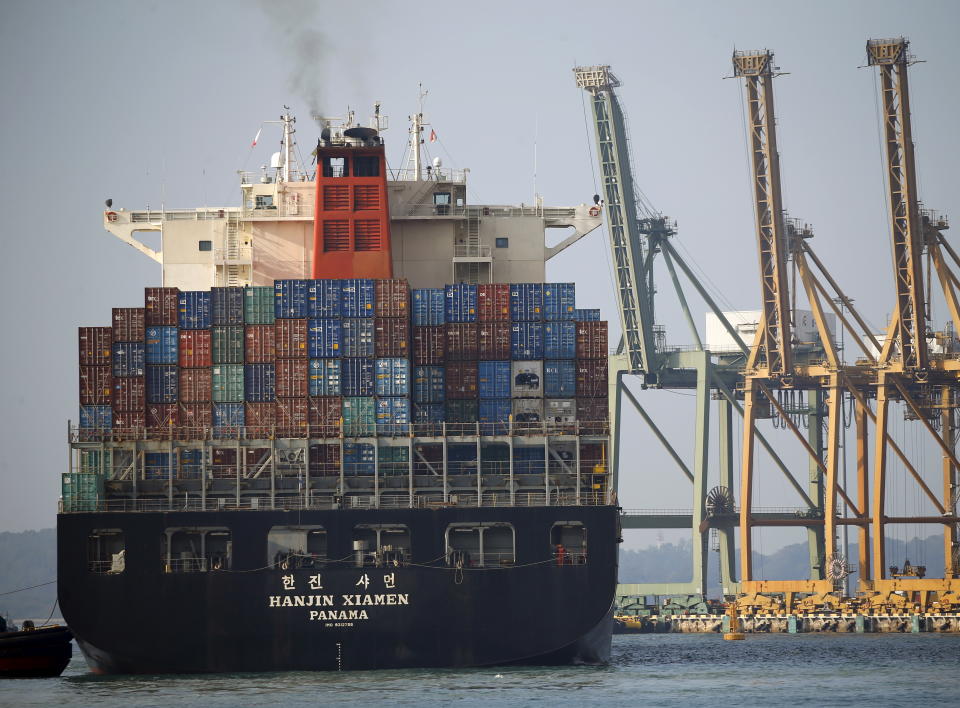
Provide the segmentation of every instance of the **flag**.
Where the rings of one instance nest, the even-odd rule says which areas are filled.
[[[429,140],[431,143],[437,141],[437,135],[435,131],[436,130],[431,129],[431,134],[430,132]]]
[[[257,143],[261,134],[262,130],[262,125],[261,127],[257,132],[252,142],[251,147],[254,147]]]

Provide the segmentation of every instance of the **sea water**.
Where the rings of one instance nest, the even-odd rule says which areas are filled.
[[[614,636],[611,664],[601,667],[532,667],[394,671],[137,676],[93,676],[78,650],[63,676],[54,679],[0,680],[0,706],[94,706],[104,708],[195,706],[199,707],[267,706],[274,708],[327,705],[485,706],[498,705],[743,706],[887,706],[960,705],[960,634],[748,634],[744,641],[724,641],[719,634],[662,634]]]

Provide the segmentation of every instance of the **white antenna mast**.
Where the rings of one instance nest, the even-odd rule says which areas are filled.
[[[418,97],[418,113],[411,117],[410,139],[411,159],[413,163],[414,181],[422,181],[421,149],[423,125],[423,102],[429,91],[424,91],[421,83],[417,85],[419,90]]]

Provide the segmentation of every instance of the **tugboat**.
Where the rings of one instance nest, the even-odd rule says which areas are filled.
[[[66,626],[60,625],[45,626],[37,628],[32,621],[26,620],[19,631],[15,626],[8,626],[5,619],[0,615],[0,678],[22,678],[55,677],[62,673],[72,658],[72,633]]]

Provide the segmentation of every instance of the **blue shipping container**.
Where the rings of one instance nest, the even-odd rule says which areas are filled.
[[[541,474],[545,472],[544,451],[542,447],[525,448],[521,447],[514,447],[514,473],[521,474]]]
[[[576,324],[572,321],[553,321],[545,323],[543,327],[544,335],[544,357],[550,359],[574,359],[576,355]]]
[[[510,302],[511,318],[514,322],[531,321],[543,321],[543,283],[516,283],[510,285]]]
[[[307,288],[310,281],[295,279],[274,280],[274,305],[276,318],[299,319],[308,317],[307,294]]]
[[[333,318],[308,319],[308,356],[315,359],[341,357],[341,320]]]
[[[573,315],[572,319],[576,321],[600,321],[600,309],[575,309]]]
[[[88,429],[108,429],[112,427],[112,408],[108,405],[81,405],[79,412],[79,424],[81,428]]]
[[[180,468],[178,476],[182,478],[199,478],[201,473],[203,455],[203,451],[198,449],[181,449],[179,457]]]
[[[413,326],[437,326],[445,323],[445,291],[441,288],[426,288],[424,289],[413,289],[411,293]]]
[[[212,287],[211,292],[212,325],[228,326],[244,324],[244,287]]]
[[[375,282],[371,279],[345,279],[340,281],[341,285],[341,313],[343,317],[357,318],[359,317],[370,318],[374,317],[375,311],[374,305],[375,301]]]
[[[152,326],[145,329],[145,364],[178,364],[178,328],[169,326]]]
[[[441,403],[415,403],[413,406],[413,422],[417,425],[439,425],[443,423],[445,419],[445,405]]]
[[[275,398],[275,365],[271,363],[259,363],[244,365],[244,386],[245,402],[273,402]]]
[[[176,470],[170,468],[170,455],[166,452],[144,452],[144,474],[146,479],[167,479],[171,474],[176,475]]]
[[[511,361],[480,361],[478,365],[478,382],[479,398],[486,399],[510,398],[511,394]]]
[[[533,360],[542,359],[544,355],[543,324],[536,322],[515,322],[511,328],[511,358],[515,360]]]
[[[574,360],[565,359],[544,362],[544,396],[552,398],[574,398],[576,394],[576,364]]]
[[[376,395],[381,396],[410,396],[410,360],[397,357],[391,357],[384,359],[377,359],[374,363],[374,375],[376,379]]]
[[[507,434],[509,426],[509,420],[511,413],[511,398],[482,398],[479,403],[478,413],[481,435],[502,435]]]
[[[179,374],[178,367],[174,365],[147,365],[146,370],[145,382],[146,394],[146,402],[153,404],[171,404],[178,402],[178,390]]]
[[[140,376],[144,375],[145,359],[145,345],[141,342],[115,342],[112,346],[112,376],[121,377]]]
[[[352,397],[374,396],[374,372],[373,361],[368,358],[344,358],[341,365],[341,384],[343,396]]]
[[[343,450],[343,470],[345,476],[371,476],[375,473],[376,463],[376,455],[374,446],[367,443],[344,443]]]
[[[212,300],[210,291],[180,291],[178,303],[178,324],[181,329],[207,329],[211,327],[212,321]]]
[[[230,402],[228,403],[213,403],[212,415],[214,430],[214,437],[236,437],[238,432],[237,429],[245,425],[244,403]]]
[[[424,366],[414,366],[413,375],[413,401],[418,404],[443,403],[445,399],[445,366]],[[441,415],[440,421],[444,420]]]
[[[365,318],[348,318],[341,321],[341,357],[360,357],[373,358],[375,354],[375,334],[374,320]]]
[[[477,286],[473,284],[459,283],[452,285],[446,285],[444,290],[445,300],[444,314],[446,322],[456,323],[461,322],[477,322]]]
[[[309,396],[340,396],[342,391],[341,384],[341,359],[312,359],[310,363],[309,376]]]
[[[543,283],[543,305],[544,319],[550,321],[573,320],[575,311],[575,283]]]
[[[341,281],[334,279],[318,279],[310,281],[307,289],[308,305],[308,317],[319,318],[341,317],[342,313],[341,308]]]
[[[377,433],[381,435],[405,435],[409,432],[408,427],[410,420],[410,399],[402,396],[389,396],[387,397],[379,397],[376,402]]]

